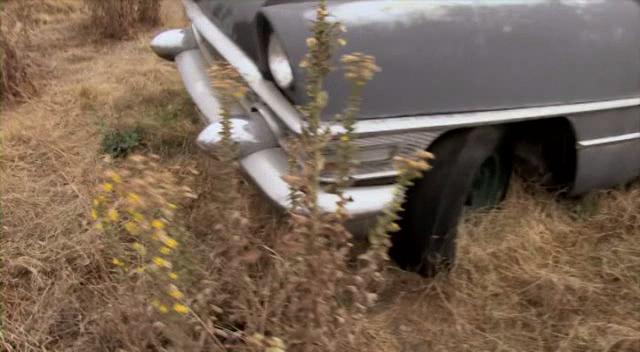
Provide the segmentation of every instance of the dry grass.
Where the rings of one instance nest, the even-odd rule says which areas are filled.
[[[56,68],[47,81],[37,82],[44,90],[33,100],[3,112],[1,119],[2,158],[0,162],[0,192],[3,216],[0,245],[4,321],[0,336],[0,351],[127,351],[160,350],[155,340],[170,323],[149,310],[131,284],[114,273],[105,246],[89,221],[93,191],[101,176],[97,169],[120,166],[97,155],[103,131],[139,127],[147,132],[142,150],[161,154],[160,164],[179,176],[195,164],[201,173],[192,185],[199,198],[186,205],[181,218],[195,239],[195,254],[209,278],[220,278],[219,285],[242,281],[217,261],[221,253],[219,231],[228,213],[226,193],[215,180],[235,174],[228,166],[197,152],[191,142],[199,127],[188,119],[194,114],[175,70],[152,55],[147,48],[150,32],[128,41],[98,45],[78,37],[76,28],[85,20],[78,6],[64,14],[35,13],[47,30],[34,34],[32,48],[49,52],[48,63]],[[392,269],[386,278],[387,287],[375,311],[368,315],[362,335],[367,341],[360,350],[389,351],[640,351],[640,185],[596,193],[580,201],[560,200],[533,187],[517,183],[503,210],[469,218],[463,227],[459,264],[449,276],[428,281]],[[238,180],[241,197],[234,209],[251,221],[242,228],[258,246],[277,242],[284,230],[276,215],[247,183]],[[251,316],[256,331],[276,311],[247,296],[241,296],[234,312],[239,316]],[[173,350],[197,350],[202,331],[188,330],[193,335],[181,336],[184,345],[175,345]],[[215,297],[218,302],[233,302],[236,297]],[[206,302],[221,291],[213,291],[199,301]],[[230,322],[230,315],[215,313]],[[267,288],[268,276],[259,282]]]
[[[637,185],[626,190],[600,192],[580,201],[562,201],[540,191],[528,190],[517,183],[513,192],[501,211],[468,219],[463,228],[458,265],[449,277],[441,277],[431,282],[421,282],[402,274],[397,276],[389,293],[389,306],[374,320],[394,326],[403,344],[413,351],[636,351],[640,349],[640,312],[636,309],[640,303],[640,240],[637,236],[640,232],[640,189]],[[584,208],[592,209],[585,213]]]
[[[117,39],[122,39],[131,35],[134,31],[142,26],[155,26],[160,23],[161,15],[161,0],[85,0],[91,15],[90,20],[87,26],[101,36],[106,38]]]
[[[30,10],[29,4],[21,2],[12,2],[8,4],[0,4],[0,99],[7,101],[23,100],[35,93],[36,88],[32,81],[35,69],[32,56],[27,52],[29,44],[33,20],[29,18]]]

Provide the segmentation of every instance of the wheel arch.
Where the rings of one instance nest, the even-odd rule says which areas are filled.
[[[569,189],[573,187],[578,170],[576,145],[577,141],[576,132],[572,123],[566,116],[555,117],[500,124],[494,126],[504,126],[506,131],[502,142],[503,150],[510,153],[514,160],[515,166],[523,177],[536,179],[548,186],[559,189]],[[448,130],[437,137],[430,145],[427,150],[456,132],[473,127],[466,127]]]

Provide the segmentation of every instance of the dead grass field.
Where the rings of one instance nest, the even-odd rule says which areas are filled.
[[[153,55],[147,46],[155,31],[145,32],[130,40],[120,42],[96,41],[83,35],[82,24],[86,16],[78,1],[64,0],[65,10],[39,13],[40,23],[33,36],[32,51],[41,54],[42,74],[35,80],[41,92],[24,103],[4,107],[0,119],[1,132],[0,187],[2,214],[0,246],[3,319],[0,326],[0,351],[115,351],[144,350],[135,343],[145,329],[153,329],[156,323],[143,307],[126,305],[127,289],[109,275],[109,263],[89,221],[92,195],[100,174],[96,171],[112,163],[98,153],[104,130],[139,127],[145,130],[144,151],[158,153],[165,168],[195,166],[203,172],[195,188],[200,197],[184,216],[193,232],[204,237],[217,219],[210,215],[222,206],[212,183],[227,168],[199,153],[191,142],[199,127],[176,70]],[[399,352],[470,351],[640,351],[640,185],[594,193],[580,200],[565,200],[517,181],[502,210],[469,218],[463,226],[458,264],[451,274],[427,281],[391,267],[382,299],[368,318],[364,333],[370,345],[362,350]],[[253,229],[269,235],[277,232],[276,216],[252,190],[250,185],[243,184]],[[165,13],[165,26],[180,25],[179,4],[169,1]]]

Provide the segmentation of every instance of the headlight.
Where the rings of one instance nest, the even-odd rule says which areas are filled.
[[[289,88],[293,83],[294,79],[292,67],[286,54],[280,42],[276,36],[272,34],[269,41],[268,50],[268,63],[271,74],[279,87],[283,89]]]

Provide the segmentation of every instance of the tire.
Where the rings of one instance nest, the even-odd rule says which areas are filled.
[[[453,131],[439,138],[429,149],[436,157],[433,163],[433,169],[429,171],[409,190],[400,221],[401,231],[392,237],[392,244],[390,255],[402,269],[416,272],[426,277],[432,277],[441,270],[450,268],[455,261],[457,228],[461,216],[465,210],[494,207],[505,198],[512,170],[511,156],[504,142],[505,128],[498,126],[487,126]],[[473,186],[477,183],[490,185],[490,189],[485,189],[481,198]],[[492,168],[496,174],[487,176],[486,167]],[[486,182],[479,182],[478,177],[489,178]]]

